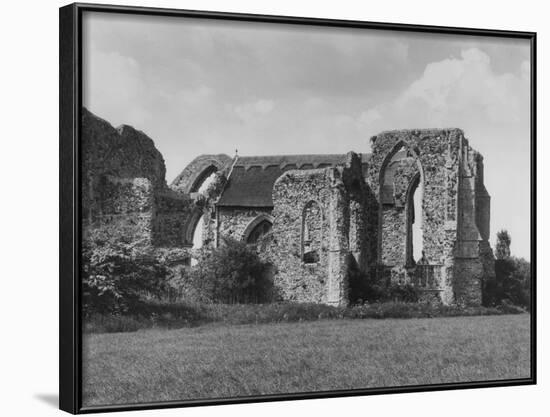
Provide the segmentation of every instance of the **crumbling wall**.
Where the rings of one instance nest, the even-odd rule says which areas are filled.
[[[371,240],[376,242],[376,239],[370,234],[369,227],[369,217],[377,218],[377,210],[373,211],[369,210],[370,200],[369,202],[370,190],[364,180],[363,173],[364,165],[362,162],[362,157],[350,151],[346,156],[345,168],[343,172],[342,178],[349,202],[349,222],[348,241],[349,251],[360,271],[367,272],[369,265],[375,261],[375,250],[371,244]]]
[[[413,158],[417,159],[418,163],[405,165],[403,183],[408,185],[416,173],[412,168],[418,166],[423,183],[422,213],[415,213],[422,216],[423,238],[423,249],[429,264],[442,265],[451,260],[456,239],[456,223],[455,212],[447,206],[455,204],[452,197],[448,195],[449,187],[453,189],[452,181],[457,182],[458,171],[457,166],[450,163],[449,157],[453,143],[457,143],[462,134],[459,129],[445,130],[428,130],[398,131],[385,132],[371,139],[373,149],[368,170],[367,181],[372,191],[380,201],[380,181],[383,177],[381,172],[397,151],[404,147]],[[382,211],[380,225],[383,226],[378,237],[379,247],[378,261],[381,265],[396,264],[404,266],[406,262],[406,214],[404,209],[396,208],[387,211],[382,205],[378,209]],[[447,282],[443,272],[441,286],[443,290]],[[450,193],[456,195],[456,189]]]
[[[337,305],[345,305],[348,301],[348,276],[349,256],[353,255],[360,266],[368,261],[366,197],[366,186],[363,180],[361,162],[357,155],[351,153],[343,166],[299,171],[295,170],[286,172],[277,180],[273,189],[274,208],[272,214],[274,220],[272,232],[259,243],[261,255],[275,266],[274,283],[283,299],[304,302],[320,302]]]
[[[189,194],[197,191],[197,186],[205,176],[213,172],[222,171],[226,170],[231,164],[232,158],[224,154],[216,154],[214,155],[201,155],[197,157],[187,165],[183,171],[178,175],[170,185],[173,190],[184,193]]]
[[[92,202],[94,208],[92,221],[84,224],[84,233],[91,227],[103,227],[108,225],[113,231],[113,235],[116,235],[118,230],[128,238],[142,246],[147,246],[152,244],[151,236],[153,220],[153,209],[154,193],[151,181],[146,178],[120,178],[106,175],[101,177],[94,192],[95,198]]]
[[[111,208],[105,206],[111,198],[108,194],[117,193],[112,189],[123,182],[115,182],[115,178],[122,180],[132,180],[140,178],[148,181],[151,192],[164,186],[165,167],[162,156],[154,146],[152,140],[142,133],[128,126],[121,126],[117,130],[104,120],[83,109],[82,113],[81,134],[82,164],[82,217],[85,224],[92,223]],[[123,208],[112,207],[119,215]],[[121,191],[127,194],[131,187],[126,183],[126,191]],[[120,199],[119,203],[123,206],[129,206]]]
[[[484,187],[479,156],[469,145],[462,131],[458,129],[432,129],[385,132],[371,139],[373,151],[367,172],[367,182],[380,202],[382,171],[397,150],[403,147],[412,155],[418,159],[420,172],[423,182],[422,218],[423,222],[423,248],[428,264],[441,271],[439,282],[440,297],[446,304],[454,301],[466,304],[478,304],[481,300],[481,283],[483,276],[490,272],[490,255],[487,249],[480,250],[480,243],[486,241],[480,234],[478,224],[488,227],[488,195]],[[405,264],[403,245],[406,240],[406,217],[399,209],[397,200],[395,207],[380,205],[378,262],[383,265]],[[394,185],[397,190],[398,182],[409,183],[414,172],[405,170],[394,174]],[[483,229],[483,234],[488,236],[488,230]]]
[[[107,227],[124,231],[125,237],[144,245],[159,248],[182,248],[181,257],[187,257],[183,248],[183,227],[185,219],[193,206],[192,200],[184,194],[174,192],[168,188],[165,179],[165,167],[163,158],[151,139],[143,133],[125,125],[116,129],[104,120],[83,109],[81,134],[82,152],[82,212],[84,234],[88,230],[98,227]]]
[[[168,189],[157,192],[154,196],[153,205],[154,209],[153,212],[152,245],[159,247],[183,247],[188,245],[185,239],[185,229],[187,220],[190,218],[195,209],[195,204],[188,198]]]
[[[329,226],[327,214],[330,209],[330,168],[302,171],[294,170],[288,171],[276,181],[273,190],[273,196],[274,208],[272,214],[274,220],[272,232],[273,239],[263,256],[271,262],[276,268],[274,279],[274,285],[278,288],[282,298],[290,301],[313,302],[327,302],[328,268],[328,240]],[[317,220],[318,225],[314,228],[321,230],[322,243],[319,253],[319,260],[315,263],[303,263],[302,238],[304,208],[312,201],[319,205],[321,214]]]

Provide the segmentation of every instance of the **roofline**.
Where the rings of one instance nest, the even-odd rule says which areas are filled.
[[[231,208],[258,208],[273,209],[275,205],[268,205],[270,206],[262,205],[256,205],[252,204],[246,205],[223,204],[215,203],[216,207]]]

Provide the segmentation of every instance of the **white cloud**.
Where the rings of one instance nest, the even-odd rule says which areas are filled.
[[[428,64],[421,77],[414,81],[392,101],[385,105],[369,109],[358,117],[358,121],[374,122],[374,130],[393,128],[434,127],[466,127],[480,123],[487,125],[516,123],[525,119],[529,109],[528,103],[529,97],[529,63],[523,62],[517,74],[511,73],[498,74],[493,71],[489,56],[478,48],[471,48],[461,52],[460,58],[451,58]]]
[[[491,228],[492,233],[504,228],[510,231],[514,239],[516,255],[528,256],[530,247],[529,224],[529,132],[530,66],[528,61],[517,62],[505,72],[498,72],[494,69],[489,55],[479,48],[462,49],[459,57],[452,57],[427,64],[422,74],[391,100],[372,107],[356,116],[357,125],[363,125],[371,136],[381,131],[406,128],[454,127],[463,128],[472,146],[484,155],[485,167],[485,184],[492,197]]]

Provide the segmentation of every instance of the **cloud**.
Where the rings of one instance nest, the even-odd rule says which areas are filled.
[[[370,136],[385,130],[409,128],[450,127],[462,128],[470,140],[470,144],[484,156],[485,166],[485,184],[491,196],[491,225],[492,233],[504,228],[510,231],[516,243],[514,250],[517,255],[528,256],[530,247],[529,220],[530,213],[529,194],[529,176],[530,156],[529,151],[530,121],[530,61],[516,61],[514,66],[509,66],[507,71],[495,71],[489,54],[478,48],[464,48],[458,57],[451,57],[426,64],[422,74],[388,102],[378,104],[358,113],[356,119],[357,125],[364,125]]]
[[[143,77],[139,63],[134,58],[115,52],[105,52],[97,50],[93,44],[85,54],[84,58],[83,75],[84,85],[83,104],[93,112],[97,112],[100,116],[109,117],[110,122],[115,125],[122,124],[134,124],[141,126],[152,116],[144,105],[148,101],[144,99],[145,94]]]
[[[359,116],[359,122],[366,119],[373,124],[375,129],[429,127],[466,127],[482,123],[486,125],[506,125],[528,120],[529,104],[529,63],[524,61],[515,73],[510,72],[498,74],[492,69],[490,57],[479,48],[462,49],[459,59],[453,57],[426,65],[424,73],[393,100],[386,104],[370,108]]]

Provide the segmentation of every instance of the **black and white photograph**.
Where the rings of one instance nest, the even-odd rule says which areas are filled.
[[[92,8],[80,10],[80,85],[78,124],[78,288],[80,406],[87,410],[178,402],[182,404],[307,397],[428,389],[529,384],[534,382],[533,162],[533,33],[420,29],[416,27],[337,23],[200,14],[168,14]]]

